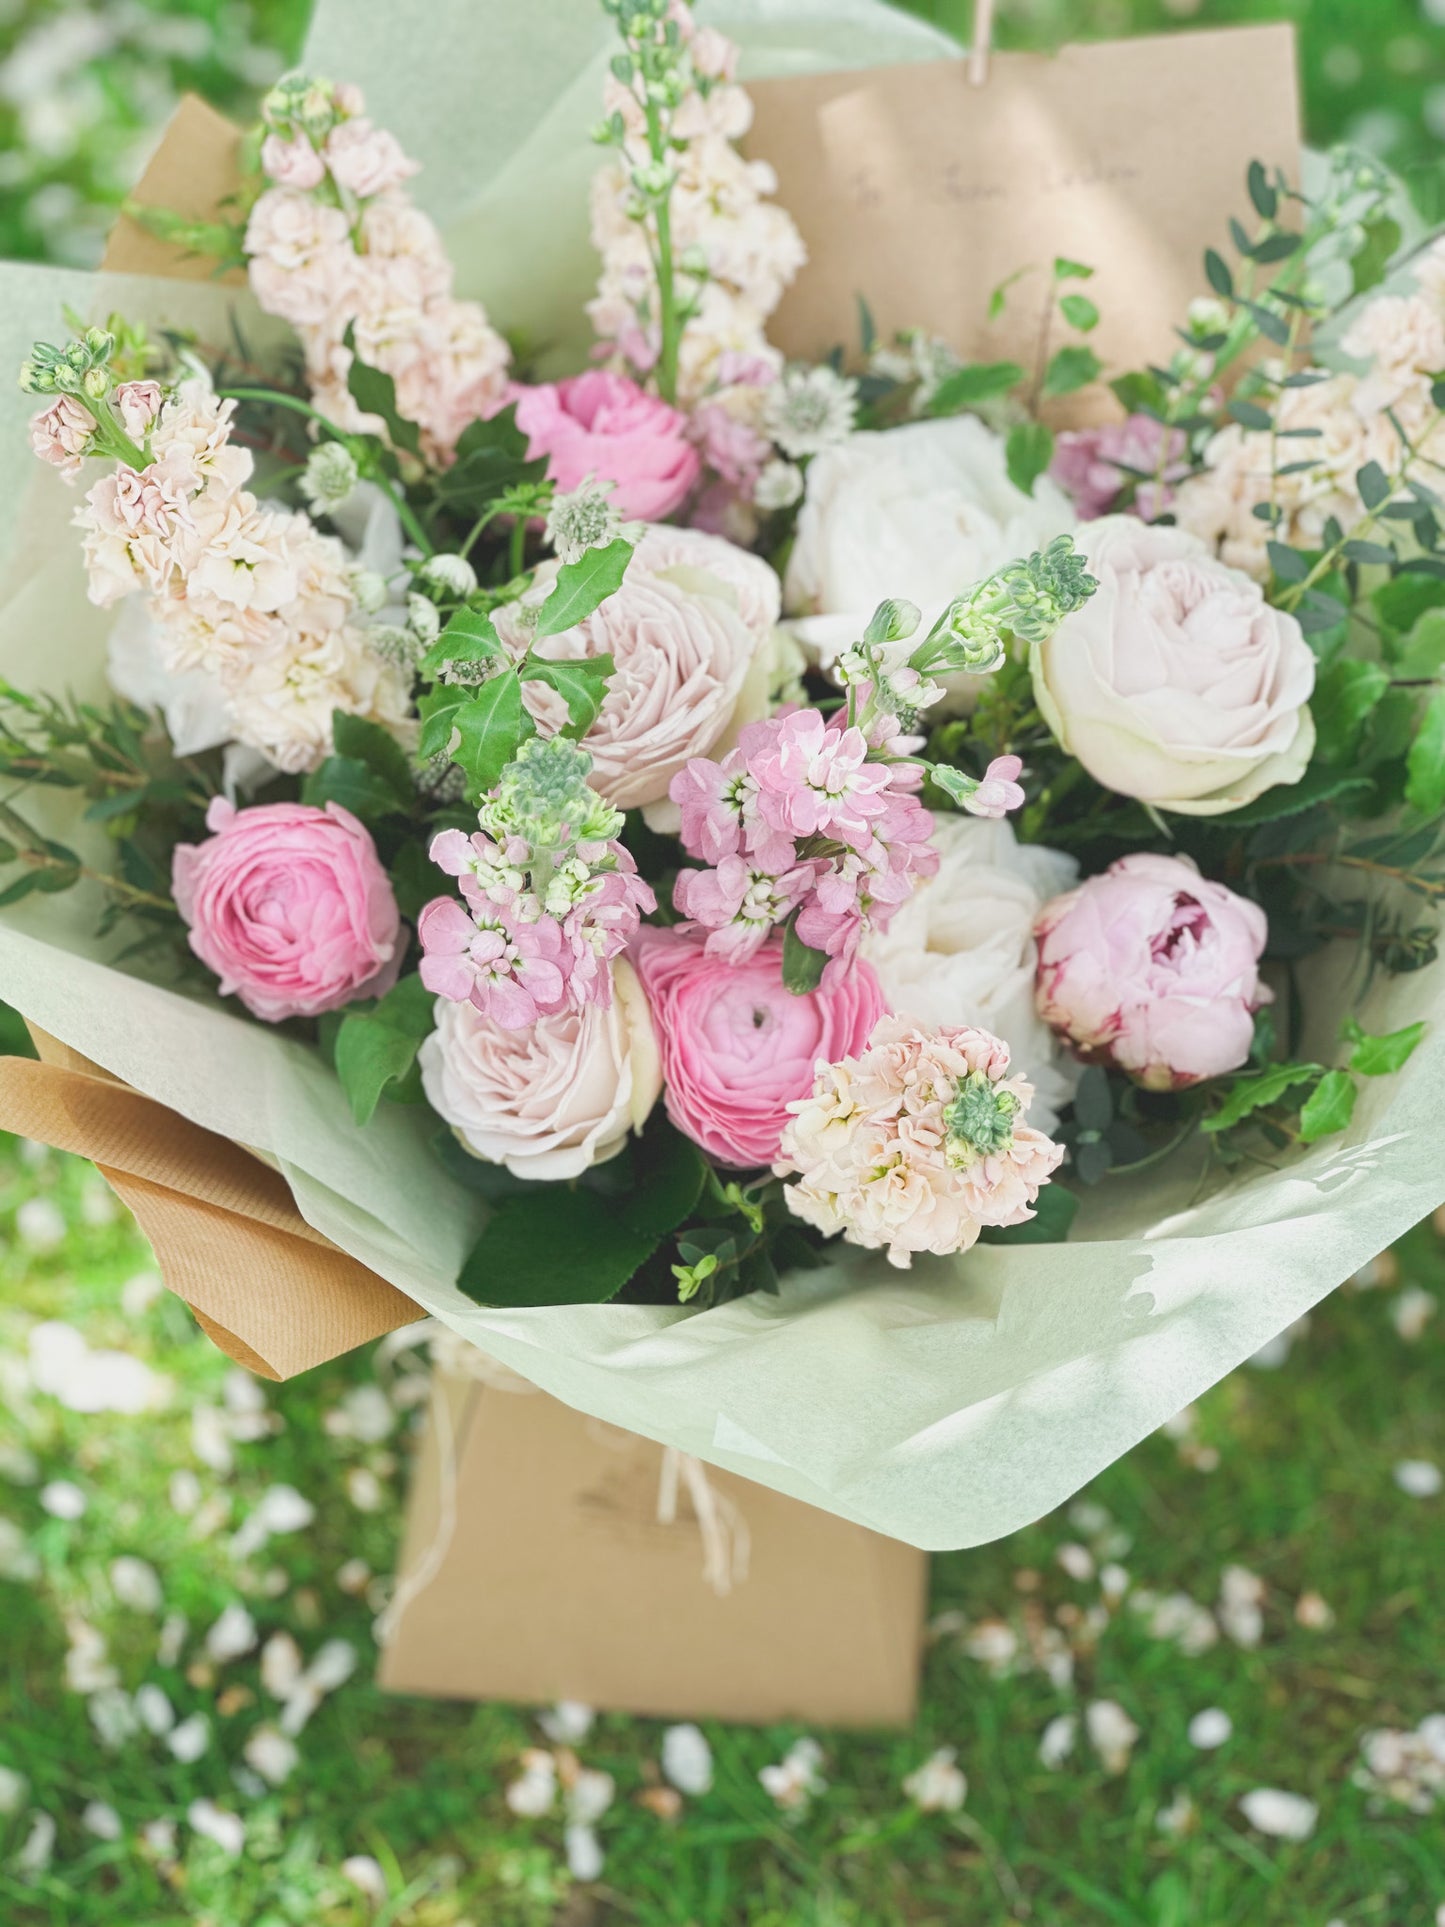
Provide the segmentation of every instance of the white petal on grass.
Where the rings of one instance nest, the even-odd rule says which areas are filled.
[[[20,1526],[8,1518],[0,1516],[0,1577],[25,1584],[39,1576],[39,1562]]]
[[[1400,1337],[1410,1343],[1418,1341],[1438,1311],[1438,1301],[1433,1294],[1417,1286],[1409,1286],[1393,1300],[1390,1309],[1391,1318]]]
[[[1074,1542],[1067,1542],[1056,1549],[1056,1562],[1069,1577],[1080,1582],[1087,1582],[1093,1579],[1096,1569],[1093,1556],[1085,1546]]]
[[[1270,1837],[1299,1842],[1308,1839],[1313,1833],[1318,1820],[1319,1810],[1316,1804],[1303,1796],[1277,1788],[1257,1788],[1242,1796],[1239,1805],[1249,1823],[1258,1831]]]
[[[107,1687],[91,1695],[87,1702],[87,1711],[100,1744],[110,1751],[119,1751],[138,1733],[139,1723],[131,1697],[118,1687]]]
[[[119,1675],[109,1661],[107,1640],[96,1628],[77,1616],[70,1616],[65,1623],[69,1645],[65,1657],[65,1676],[67,1687],[73,1692],[90,1694],[116,1687]]]
[[[903,1779],[903,1791],[922,1812],[929,1813],[943,1812],[952,1813],[962,1809],[967,1795],[967,1778],[957,1764],[956,1748],[945,1747],[936,1750],[921,1766]]]
[[[1335,1619],[1334,1612],[1322,1595],[1316,1591],[1310,1590],[1300,1595],[1295,1605],[1294,1616],[1299,1625],[1309,1630],[1324,1631],[1332,1627]]]
[[[385,1874],[379,1862],[371,1856],[359,1855],[349,1857],[341,1863],[340,1874],[375,1907],[381,1906],[388,1899],[388,1888]]]
[[[364,1384],[352,1388],[337,1407],[327,1412],[323,1420],[324,1428],[330,1436],[349,1438],[368,1444],[379,1443],[390,1435],[397,1421],[397,1413],[391,1401],[378,1384]]]
[[[170,1612],[163,1622],[157,1644],[157,1664],[166,1668],[176,1665],[181,1655],[189,1628],[188,1621],[184,1614]]]
[[[135,1320],[141,1319],[161,1295],[164,1289],[163,1281],[159,1273],[153,1270],[144,1270],[133,1275],[121,1288],[120,1300],[122,1309],[128,1318]]]
[[[380,1511],[386,1503],[385,1489],[374,1473],[366,1467],[352,1467],[347,1473],[345,1483],[348,1498],[356,1509],[365,1513],[374,1513]]]
[[[114,1842],[122,1837],[123,1829],[119,1815],[113,1807],[101,1801],[90,1801],[81,1814],[81,1825],[83,1829],[101,1840]]]
[[[1115,1701],[1105,1699],[1091,1702],[1085,1711],[1085,1726],[1089,1741],[1108,1774],[1119,1775],[1127,1771],[1133,1747],[1140,1736],[1140,1730],[1122,1707]]]
[[[85,1494],[76,1484],[67,1480],[54,1480],[44,1486],[39,1495],[40,1503],[43,1509],[52,1516],[65,1521],[78,1521],[87,1511],[88,1502]]]
[[[539,1818],[550,1812],[555,1804],[558,1788],[556,1764],[553,1754],[543,1749],[528,1748],[521,1753],[521,1774],[507,1786],[504,1796],[508,1808],[520,1817]]]
[[[1078,1722],[1073,1714],[1061,1714],[1050,1720],[1041,1734],[1038,1752],[1040,1761],[1047,1769],[1056,1770],[1070,1757],[1076,1744]]]
[[[1212,1707],[1201,1711],[1190,1720],[1187,1731],[1187,1735],[1191,1745],[1201,1750],[1213,1750],[1225,1744],[1232,1735],[1233,1727],[1229,1715],[1221,1709]]]
[[[36,1879],[48,1870],[53,1854],[57,1829],[55,1819],[46,1812],[37,1812],[33,1817],[29,1834],[16,1856],[16,1866],[23,1878]]]
[[[289,1778],[299,1761],[299,1752],[293,1741],[274,1726],[264,1723],[252,1731],[243,1748],[243,1757],[252,1769],[270,1786],[280,1786]]]
[[[64,1243],[67,1230],[64,1215],[54,1200],[47,1197],[34,1197],[22,1203],[15,1215],[15,1230],[19,1243],[30,1251],[40,1254],[53,1252]]]
[[[1198,1811],[1190,1795],[1182,1789],[1174,1795],[1170,1803],[1155,1814],[1155,1828],[1167,1837],[1180,1837],[1194,1832],[1198,1824]]]
[[[679,1792],[694,1797],[705,1795],[712,1789],[714,1775],[713,1758],[709,1742],[694,1723],[682,1723],[667,1728],[662,1735],[661,1766],[664,1777]]]
[[[137,1690],[134,1697],[134,1707],[142,1727],[154,1737],[163,1737],[173,1730],[176,1722],[174,1709],[164,1690],[154,1682],[145,1682]]]
[[[197,1459],[210,1470],[221,1477],[227,1476],[235,1467],[229,1426],[224,1413],[220,1408],[205,1402],[199,1402],[193,1406],[191,1414],[191,1447]]]
[[[145,1613],[158,1613],[163,1603],[163,1592],[159,1575],[148,1562],[132,1555],[122,1555],[111,1562],[109,1573],[112,1591],[118,1603],[129,1610]]]
[[[1106,1601],[1112,1606],[1122,1601],[1129,1589],[1130,1577],[1128,1570],[1118,1563],[1110,1562],[1101,1567],[1098,1577],[1101,1591]]]
[[[538,1716],[538,1724],[545,1736],[555,1744],[574,1746],[580,1745],[591,1731],[595,1718],[594,1709],[580,1701],[564,1700],[556,1703],[552,1708]]]
[[[198,1712],[193,1714],[172,1729],[167,1738],[167,1744],[174,1758],[182,1764],[191,1764],[203,1756],[210,1745],[210,1724],[204,1714]]]
[[[260,1667],[262,1684],[269,1695],[277,1700],[285,1700],[295,1688],[303,1670],[303,1658],[299,1647],[293,1636],[287,1632],[277,1632],[269,1637],[262,1649]]]
[[[781,1762],[765,1766],[758,1774],[759,1782],[779,1806],[785,1810],[802,1811],[815,1796],[826,1791],[828,1783],[821,1773],[822,1749],[816,1740],[806,1737],[795,1742]]]
[[[233,1538],[231,1548],[234,1557],[245,1560],[259,1550],[269,1538],[305,1529],[315,1520],[315,1507],[293,1487],[284,1484],[268,1488]]]
[[[207,1799],[199,1799],[192,1802],[187,1811],[187,1822],[193,1830],[212,1841],[231,1857],[236,1857],[243,1851],[246,1837],[245,1823],[239,1816]]]
[[[29,1783],[26,1776],[11,1768],[0,1765],[0,1816],[9,1816],[19,1811],[26,1801]]]
[[[5,1441],[0,1443],[0,1478],[11,1484],[23,1486],[35,1485],[40,1479],[40,1465],[33,1452],[27,1447],[15,1442]]]
[[[174,1511],[184,1517],[193,1514],[201,1502],[202,1490],[199,1480],[194,1472],[187,1467],[172,1473],[168,1487],[169,1502]]]
[[[1403,1493],[1414,1498],[1431,1498],[1437,1496],[1445,1486],[1445,1476],[1437,1464],[1429,1460],[1413,1459],[1402,1461],[1395,1466],[1393,1474],[1394,1482]]]
[[[601,1878],[605,1863],[601,1845],[592,1826],[583,1824],[570,1824],[564,1830],[564,1850],[569,1870],[574,1880],[583,1883],[592,1883]]]
[[[119,1206],[115,1195],[104,1181],[97,1178],[83,1187],[80,1202],[80,1211],[83,1223],[93,1228],[101,1228],[114,1222],[118,1214]]]
[[[163,1864],[172,1863],[176,1859],[177,1822],[169,1816],[164,1816],[145,1823],[140,1830],[140,1836],[153,1855]]]
[[[110,1412],[136,1416],[167,1404],[172,1388],[170,1381],[130,1354],[117,1350],[91,1350],[83,1334],[62,1321],[45,1321],[33,1327],[28,1340],[29,1368],[34,1389],[54,1397],[69,1410],[84,1414]]]
[[[205,1636],[205,1648],[209,1657],[218,1664],[225,1664],[252,1651],[257,1643],[257,1631],[254,1619],[244,1605],[236,1600],[227,1605]]]
[[[1263,1604],[1266,1594],[1264,1582],[1255,1574],[1237,1564],[1225,1567],[1221,1577],[1220,1600],[1216,1610],[1219,1623],[1229,1638],[1242,1649],[1251,1650],[1259,1645],[1263,1635]]]

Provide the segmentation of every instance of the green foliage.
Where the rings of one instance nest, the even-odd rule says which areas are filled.
[[[420,431],[416,424],[402,417],[397,406],[395,383],[390,375],[365,363],[356,351],[353,325],[348,325],[343,339],[352,356],[347,373],[348,392],[361,410],[382,419],[392,446],[419,458],[421,454]]]
[[[547,471],[546,457],[527,458],[528,438],[516,425],[514,403],[510,403],[495,415],[469,424],[458,441],[455,462],[434,479],[439,499],[453,514],[473,517],[514,488],[542,483]]]
[[[1093,350],[1085,345],[1068,345],[1058,349],[1050,359],[1044,378],[1042,393],[1046,398],[1062,396],[1076,392],[1096,380],[1102,371],[1102,363]]]
[[[1007,472],[1011,482],[1026,494],[1032,495],[1035,483],[1047,470],[1053,457],[1054,437],[1045,425],[1035,420],[1016,424],[1008,433],[1005,449]]]
[[[828,961],[826,953],[807,945],[797,933],[796,926],[799,912],[794,911],[787,920],[784,930],[782,976],[784,987],[794,994],[808,994],[818,988]]]
[[[339,711],[333,713],[333,752],[302,783],[302,801],[320,807],[331,801],[345,807],[365,823],[413,810],[417,793],[407,757],[393,736],[374,722]]]
[[[402,978],[378,1002],[366,1009],[348,1009],[337,1031],[333,1053],[336,1070],[358,1126],[369,1122],[383,1093],[392,1085],[400,1085],[411,1071],[421,1044],[434,1027],[433,998],[416,974]]]
[[[1349,1072],[1337,1069],[1326,1072],[1300,1111],[1299,1132],[1302,1142],[1308,1144],[1345,1129],[1351,1120],[1358,1088]]]
[[[633,554],[633,545],[624,538],[618,538],[603,548],[589,550],[576,562],[565,564],[559,569],[554,586],[540,607],[536,633],[539,638],[556,635],[571,629],[589,616],[620,587]]]
[[[1259,1110],[1275,1104],[1297,1085],[1321,1077],[1324,1067],[1316,1063],[1284,1063],[1271,1065],[1262,1071],[1237,1078],[1230,1086],[1222,1103],[1217,1110],[1202,1120],[1202,1129],[1215,1134],[1229,1130]]]
[[[1016,362],[1004,360],[996,362],[968,364],[956,370],[940,382],[931,399],[928,412],[935,416],[949,416],[1005,394],[1025,380],[1025,370]]]

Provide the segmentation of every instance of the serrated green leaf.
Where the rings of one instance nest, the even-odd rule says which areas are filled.
[[[1420,1020],[1390,1033],[1374,1035],[1361,1032],[1355,1024],[1353,1040],[1355,1047],[1349,1061],[1349,1070],[1368,1076],[1388,1075],[1398,1072],[1409,1059],[1425,1033],[1426,1023]]]
[[[519,672],[521,679],[544,682],[557,691],[567,704],[569,719],[568,734],[577,737],[584,735],[600,711],[614,664],[611,655],[554,661],[528,654]]]
[[[540,606],[536,635],[542,637],[563,633],[588,617],[620,587],[633,554],[633,545],[624,538],[618,538],[603,548],[590,550],[576,562],[561,566],[551,592]]]
[[[512,760],[523,734],[523,708],[520,678],[513,668],[477,687],[464,692],[466,699],[455,711],[452,721],[459,740],[452,759],[467,775],[469,799],[475,801],[496,785],[506,764]]]
[[[1235,1079],[1219,1109],[1202,1121],[1202,1130],[1217,1134],[1231,1128],[1256,1111],[1275,1103],[1295,1086],[1323,1074],[1324,1067],[1316,1063],[1285,1063],[1271,1066],[1258,1075]]]
[[[929,414],[936,416],[947,416],[1008,392],[1025,378],[1025,369],[1015,361],[970,364],[954,371],[941,382],[929,402]]]
[[[1059,348],[1049,361],[1041,391],[1045,397],[1056,397],[1074,393],[1096,380],[1102,370],[1103,363],[1093,349],[1085,345],[1073,344]]]
[[[1408,752],[1405,797],[1408,804],[1422,815],[1434,818],[1445,808],[1445,688],[1437,688],[1431,694]]]
[[[547,457],[528,458],[529,437],[517,427],[514,402],[491,417],[469,424],[458,441],[455,461],[435,479],[438,492],[455,513],[475,516],[490,503],[520,484],[542,482],[547,472]]]
[[[455,612],[441,631],[420,664],[421,674],[436,676],[449,663],[491,662],[505,660],[507,652],[497,633],[491,615],[483,610],[464,607]]]
[[[1326,1073],[1301,1110],[1299,1124],[1301,1141],[1308,1144],[1345,1129],[1351,1120],[1357,1095],[1357,1086],[1348,1071],[1332,1070]]]
[[[402,808],[391,786],[364,763],[353,757],[332,755],[306,776],[302,786],[301,802],[319,808],[332,802],[347,810],[364,824],[399,813]]]
[[[1018,424],[1010,430],[1006,443],[1006,465],[1010,481],[1026,495],[1032,495],[1035,483],[1047,470],[1053,457],[1054,437],[1044,424],[1032,421]]]
[[[471,687],[462,685],[441,685],[424,694],[418,702],[418,712],[421,723],[418,754],[425,759],[448,754],[458,711],[471,695]]]

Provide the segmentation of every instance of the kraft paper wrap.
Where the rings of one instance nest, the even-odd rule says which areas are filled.
[[[1211,1190],[1188,1157],[1090,1195],[1068,1245],[984,1249],[902,1273],[849,1253],[824,1270],[710,1312],[620,1305],[498,1310],[471,1304],[453,1283],[481,1224],[482,1207],[439,1169],[417,1110],[387,1105],[358,1132],[334,1077],[315,1053],[209,1001],[113,970],[93,932],[95,902],[79,891],[0,912],[0,994],[46,1032],[189,1124],[260,1153],[287,1182],[300,1220],[382,1281],[563,1403],[923,1548],[959,1547],[994,1539],[1055,1506],[1444,1201],[1445,978],[1440,967],[1363,987],[1347,956],[1314,960],[1306,971],[1309,1051],[1332,1058],[1339,1018],[1352,1008],[1371,1031],[1426,1019],[1426,1039],[1401,1076],[1367,1081],[1349,1133]],[[320,0],[309,62],[360,83],[377,118],[431,166],[414,187],[445,225],[467,287],[487,294],[504,325],[537,320],[558,288],[584,294],[591,276],[580,196],[595,156],[585,143],[605,67],[604,31],[588,0],[521,9],[497,0],[432,0],[424,33],[398,34],[394,9],[369,0]],[[24,443],[25,398],[0,386],[0,470],[11,556],[0,582],[0,673],[22,685],[101,691],[108,617],[87,604],[70,494],[52,471],[37,475]],[[748,71],[786,74],[954,55],[950,42],[868,0],[736,0],[710,12],[743,41]],[[205,342],[224,342],[232,303],[252,343],[267,332],[242,292],[205,284],[15,266],[4,269],[0,364],[15,365],[33,336],[54,337],[62,304],[193,325]],[[103,842],[57,808],[51,831],[105,855]],[[287,1334],[249,1342],[282,1370]],[[1194,165],[1186,119],[1173,165],[1185,176]],[[477,75],[491,76],[485,116],[474,111]],[[1187,69],[1195,53],[1184,37],[1170,43]]]

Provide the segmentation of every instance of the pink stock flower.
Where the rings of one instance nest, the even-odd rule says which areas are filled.
[[[277,185],[308,191],[320,185],[325,176],[326,168],[321,156],[307,137],[299,133],[289,140],[272,131],[263,142],[260,157],[262,171]]]
[[[325,143],[324,159],[333,179],[341,188],[361,199],[367,199],[396,186],[419,171],[419,164],[407,157],[393,135],[362,117],[345,120],[333,128]]]
[[[423,907],[416,927],[424,953],[419,968],[425,987],[454,1002],[468,1002],[504,1029],[522,1029],[534,1024],[539,1016],[555,1014],[567,1006],[567,960],[561,926],[552,918],[506,923],[499,914],[484,922],[472,916],[453,898],[437,898]]]
[[[130,381],[117,386],[110,397],[111,403],[119,417],[126,434],[136,443],[143,443],[160,414],[164,397],[159,382],[147,379]]]
[[[963,799],[963,808],[971,814],[982,817],[1001,818],[1022,806],[1026,799],[1024,790],[1016,780],[1022,768],[1022,759],[1014,754],[992,759],[975,791]]]
[[[1170,428],[1143,414],[1133,414],[1123,421],[1059,433],[1049,475],[1069,495],[1081,520],[1092,520],[1108,513],[1128,483],[1137,483],[1130,511],[1150,521],[1166,511],[1173,499],[1173,485],[1190,471],[1184,457],[1188,442],[1182,430]]]
[[[821,866],[805,863],[793,865],[777,874],[755,866],[755,861],[736,854],[723,857],[715,868],[702,871],[680,870],[674,886],[674,907],[693,924],[706,932],[709,953],[736,963],[748,959],[807,896]]]
[[[765,745],[748,763],[759,789],[759,814],[775,829],[796,838],[823,836],[858,847],[872,838],[871,823],[886,813],[891,772],[888,766],[868,763],[869,745],[865,734],[857,728],[831,727],[819,712],[806,708],[780,718]]]
[[[29,436],[33,453],[60,471],[67,481],[73,480],[81,471],[83,460],[96,429],[96,422],[88,409],[74,397],[62,394],[54,403],[31,418]]]
[[[699,477],[699,454],[686,438],[686,420],[679,412],[623,375],[602,371],[591,371],[557,383],[515,389],[517,424],[529,436],[529,458],[547,457],[550,477],[560,492],[571,492],[589,477],[615,483],[614,503],[624,517],[658,522],[681,505]]]
[[[750,422],[731,409],[724,400],[709,400],[694,410],[692,421],[693,436],[705,465],[733,490],[750,497],[758,475],[773,455],[773,444]]]
[[[1253,1013],[1273,995],[1259,979],[1258,963],[1267,939],[1267,920],[1259,906],[1200,876],[1192,863],[1182,858],[1143,853],[1125,857],[1044,907],[1036,925],[1039,953],[1037,1000],[1040,1016],[1083,1056],[1115,1064],[1147,1089],[1181,1088],[1240,1067],[1247,1060],[1253,1037]]]
[[[792,1116],[782,1139],[776,1174],[795,1179],[785,1193],[792,1212],[821,1231],[867,1248],[885,1250],[890,1263],[907,1268],[915,1251],[945,1256],[970,1248],[984,1227],[1015,1225],[1030,1218],[1038,1192],[1062,1160],[1063,1148],[1023,1122],[1033,1093],[1025,1077],[1008,1078],[1009,1047],[987,1031],[951,1025],[927,1032],[903,1016],[889,1016],[878,1022],[862,1051],[819,1065],[812,1092],[788,1106]]]
[[[173,889],[178,909],[190,929],[190,948],[219,979],[221,995],[236,994],[255,1017],[271,1022],[338,1009],[359,998],[382,994],[396,979],[404,946],[396,900],[369,833],[353,815],[333,802],[323,808],[287,803],[240,809],[219,796],[210,803],[206,821],[213,836],[199,845],[178,845],[173,854]]]
[[[562,920],[563,933],[571,956],[569,991],[574,1004],[596,1003],[605,1005],[610,1001],[613,979],[611,964],[633,942],[643,914],[656,909],[656,894],[636,872],[635,860],[620,842],[605,845],[616,861],[617,868],[593,876],[580,901]]]
[[[736,964],[712,955],[696,935],[648,926],[639,931],[630,956],[649,1002],[661,1056],[667,1113],[676,1127],[725,1165],[750,1169],[770,1163],[777,1153],[790,1105],[811,1090],[816,1061],[845,1055],[860,1048],[885,1005],[870,967],[859,964],[836,990],[796,995],[782,986],[782,944],[770,943]]]

